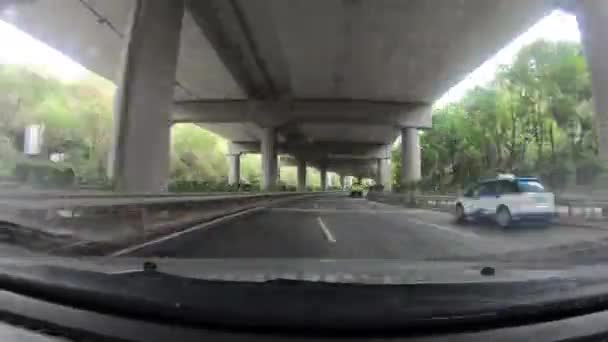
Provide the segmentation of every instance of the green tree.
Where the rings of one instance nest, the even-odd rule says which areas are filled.
[[[423,183],[448,189],[459,188],[471,180],[498,172],[510,172],[543,176],[551,184],[557,187],[566,185],[575,171],[574,165],[581,165],[576,172],[580,181],[586,181],[596,176],[602,170],[597,165],[597,135],[593,127],[593,111],[590,102],[591,90],[589,76],[580,45],[573,43],[538,41],[522,49],[515,58],[512,64],[503,66],[498,71],[494,82],[485,87],[478,87],[468,92],[461,101],[435,110],[433,114],[433,129],[424,133],[421,138],[423,173],[428,181]]]
[[[172,129],[172,144],[171,175],[173,179],[193,181],[225,182],[227,177],[228,170],[225,155],[227,151],[227,145],[225,141],[212,133],[201,128],[194,124],[175,124]]]

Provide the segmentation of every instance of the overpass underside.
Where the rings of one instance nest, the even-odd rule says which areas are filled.
[[[541,0],[408,0],[213,0],[203,1],[183,0],[25,1],[5,0],[0,2],[1,18],[63,52],[98,74],[116,82],[115,131],[110,172],[119,191],[154,192],[166,190],[169,172],[170,126],[178,122],[194,122],[232,141],[228,155],[231,184],[240,182],[240,156],[244,153],[262,153],[263,187],[270,190],[277,184],[277,154],[287,154],[298,168],[299,187],[306,188],[306,166],[318,167],[323,175],[332,170],[342,175],[373,176],[390,189],[390,149],[397,136],[402,140],[402,183],[413,182],[422,178],[418,129],[431,129],[431,105],[446,91],[517,35],[555,8],[557,1]],[[560,5],[578,14],[593,75],[593,90],[597,95],[608,92],[608,51],[602,47],[608,32],[608,4],[601,0],[563,1]],[[608,96],[595,96],[600,127],[608,126]],[[608,135],[603,134],[600,143],[601,156],[608,160]]]

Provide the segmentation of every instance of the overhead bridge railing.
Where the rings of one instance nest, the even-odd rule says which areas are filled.
[[[181,194],[68,194],[32,193],[10,194],[6,193],[0,194],[0,222],[9,222],[19,229],[26,227],[37,234],[47,234],[54,237],[60,237],[64,240],[63,244],[93,243],[119,247],[147,240],[232,215],[239,215],[282,202],[332,194],[328,192],[282,192],[277,193]]]
[[[604,198],[600,197],[586,197],[556,196],[556,215],[564,222],[571,222],[575,223],[579,222],[592,223],[592,222],[605,223],[608,230],[608,195]],[[369,192],[368,199],[380,202],[408,207],[432,209],[447,211],[453,211],[458,197],[454,194],[441,195],[437,194],[386,193],[378,192]]]

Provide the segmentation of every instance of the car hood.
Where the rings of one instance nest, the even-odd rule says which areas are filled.
[[[4,259],[0,264],[0,295],[15,294],[34,296],[38,300],[122,316],[181,324],[227,329],[277,331],[288,333],[314,331],[345,334],[428,333],[440,329],[460,331],[472,327],[503,327],[518,324],[530,324],[608,310],[608,269],[604,267],[581,267],[504,264],[489,265],[453,262],[407,262],[395,260],[238,260],[116,259],[112,258],[66,259]]]

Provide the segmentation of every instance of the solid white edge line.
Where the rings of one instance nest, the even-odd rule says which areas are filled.
[[[334,236],[330,230],[327,227],[321,217],[317,217],[317,220],[322,231],[329,243],[335,243],[337,242]]]
[[[136,245],[120,250],[109,255],[111,257],[116,257],[125,255],[136,251],[180,236],[186,234],[196,231],[201,230],[208,229],[215,225],[237,218],[241,216],[265,209],[265,207],[256,207],[254,208],[248,209],[240,212],[218,218],[195,226],[182,231],[177,232],[140,244]]]

